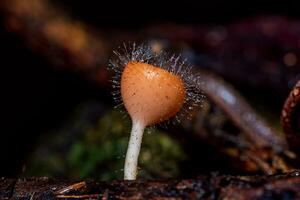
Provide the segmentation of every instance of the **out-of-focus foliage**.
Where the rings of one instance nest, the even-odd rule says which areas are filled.
[[[123,178],[123,167],[130,130],[130,122],[117,111],[109,111],[101,115],[100,110],[97,106],[89,104],[79,109],[73,120],[64,128],[62,130],[54,131],[41,139],[32,158],[27,164],[26,175],[35,176],[48,176],[73,178],[95,178],[105,180],[119,179]],[[186,157],[181,147],[177,142],[164,132],[151,128],[144,135],[141,153],[139,162],[140,172],[140,177],[145,178],[176,178],[180,174],[179,165]]]

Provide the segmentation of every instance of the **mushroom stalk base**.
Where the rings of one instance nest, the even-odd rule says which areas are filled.
[[[127,151],[125,160],[124,173],[124,180],[135,180],[137,175],[137,171],[138,159],[139,154],[142,140],[143,134],[145,127],[143,124],[137,121],[133,121],[132,124],[132,129],[130,137]]]

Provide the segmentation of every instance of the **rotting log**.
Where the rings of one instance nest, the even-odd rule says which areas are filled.
[[[266,176],[233,176],[213,174],[209,176],[202,176],[195,179],[183,180],[147,181],[126,181],[118,180],[110,182],[84,181],[78,182],[53,179],[45,177],[35,178],[11,179],[2,178],[0,181],[0,199],[26,200],[43,199],[49,200],[54,199],[300,199],[300,170],[296,170],[289,173]]]

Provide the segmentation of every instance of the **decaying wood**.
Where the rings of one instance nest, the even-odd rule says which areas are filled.
[[[124,181],[118,180],[110,182],[101,182],[91,181],[76,182],[64,181],[43,177],[39,178],[13,179],[8,179],[2,178],[0,181],[0,199],[24,200],[43,199],[49,200],[54,199],[200,199],[290,199],[296,199],[300,198],[300,171],[293,171],[285,174],[280,174],[269,176],[235,176],[217,175],[213,174],[209,176],[200,177],[196,179],[175,181]]]
[[[299,127],[298,129],[299,119],[298,120],[299,113],[300,91],[300,82],[299,80],[291,91],[287,99],[286,100],[282,110],[281,117],[281,123],[286,136],[288,142],[291,149],[298,153],[299,152],[299,148],[300,142],[298,134],[299,134]]]

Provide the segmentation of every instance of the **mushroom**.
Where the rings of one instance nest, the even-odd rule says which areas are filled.
[[[186,110],[190,110],[201,101],[203,95],[193,92],[194,83],[197,79],[191,72],[191,68],[179,57],[173,56],[166,60],[166,54],[161,52],[157,54],[152,51],[150,47],[141,45],[137,47],[133,45],[132,49],[128,50],[125,45],[124,54],[116,52],[118,59],[110,61],[110,66],[117,74],[112,82],[117,90],[116,95],[121,97],[121,101],[131,118],[132,122],[132,128],[127,151],[125,160],[124,175],[124,180],[135,180],[137,175],[138,158],[141,146],[144,129],[148,126],[162,123],[174,117],[179,119],[178,115],[184,116],[183,113],[187,113]],[[188,109],[184,109],[185,105],[188,105]]]

